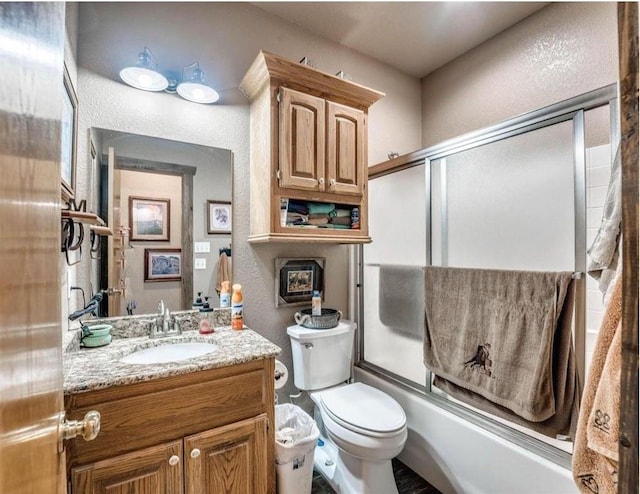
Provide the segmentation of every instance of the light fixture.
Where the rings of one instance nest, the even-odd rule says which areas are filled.
[[[139,53],[137,66],[127,67],[120,71],[120,78],[127,84],[138,89],[150,91],[162,91],[166,89],[168,85],[168,79],[156,70],[157,66],[157,60],[150,50],[145,46],[142,52]]]
[[[219,98],[218,93],[212,88],[204,83],[204,73],[199,67],[199,63],[195,62],[183,68],[182,81],[177,87],[177,93],[183,98],[196,103],[215,103]],[[190,72],[188,77],[185,75]]]

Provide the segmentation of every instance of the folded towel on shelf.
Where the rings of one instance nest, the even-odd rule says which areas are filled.
[[[531,427],[544,434],[552,436],[570,433],[575,410],[576,377],[571,332],[573,301],[572,272],[537,272],[425,267],[425,309],[426,321],[424,347],[424,364],[436,375],[434,384],[454,397],[480,409]]]
[[[424,333],[424,275],[422,266],[381,265],[379,269],[378,316],[382,324],[388,327],[393,331],[400,333],[412,339],[422,340]]]
[[[620,404],[621,338],[622,282],[619,273],[614,283],[597,338],[591,363],[583,391],[572,459],[572,468],[574,480],[581,493],[602,493],[617,492],[618,449]]]
[[[308,215],[309,219],[327,219],[327,221],[330,217],[329,214],[325,213],[313,213]]]
[[[305,215],[309,213],[308,209],[305,202],[290,199],[288,202],[287,211],[290,213],[299,213]]]
[[[351,224],[351,218],[349,217],[334,217],[330,219],[330,223],[336,225],[346,225],[350,226]]]
[[[286,224],[290,224],[294,225],[303,224],[307,222],[308,220],[308,216],[304,214],[291,212],[288,212],[286,218]]]
[[[345,209],[338,207],[337,208],[328,214],[332,217],[346,217],[350,218],[351,216],[351,209]]]
[[[597,233],[588,251],[590,261],[587,267],[587,271],[590,276],[599,281],[599,287],[604,297],[609,286],[615,277],[619,256],[622,211],[621,198],[621,165],[620,148],[618,146],[612,168],[603,210],[603,216]]]
[[[329,219],[327,215],[320,215],[320,217],[316,217],[312,218],[310,214],[310,216],[307,222],[307,223],[313,225],[325,225],[329,223]]]
[[[307,202],[305,204],[310,215],[311,214],[317,214],[319,213],[328,214],[335,209],[335,204],[331,203]]]

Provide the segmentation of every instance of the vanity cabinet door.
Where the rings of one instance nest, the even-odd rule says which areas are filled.
[[[341,104],[327,102],[327,156],[326,160],[327,180],[327,191],[339,194],[362,195],[367,174],[365,167],[365,117],[364,112]]]
[[[174,441],[122,455],[73,469],[71,473],[71,494],[183,494],[183,458],[182,441]]]
[[[279,130],[280,177],[279,184],[281,188],[288,188],[324,191],[325,184],[325,100],[317,97],[282,87],[280,91]]]
[[[268,490],[267,435],[267,415],[263,414],[256,417],[186,437],[184,441],[185,454],[186,494],[218,493],[223,494],[265,494]]]

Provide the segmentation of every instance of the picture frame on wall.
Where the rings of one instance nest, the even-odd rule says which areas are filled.
[[[164,199],[133,196],[129,196],[129,225],[131,233],[130,239],[133,241],[170,241],[170,199]]]
[[[144,282],[156,282],[179,281],[182,279],[182,254],[181,249],[165,248],[154,249],[145,249],[144,262]]]
[[[317,290],[324,294],[324,273],[326,258],[276,258],[275,263],[276,307],[289,306],[311,305],[311,300],[313,291]]]
[[[63,94],[63,103],[61,121],[61,154],[60,158],[61,166],[61,197],[65,203],[74,198],[75,192],[76,170],[77,138],[78,117],[77,113],[78,100],[70,78],[69,73],[65,63],[64,69],[63,84],[64,89]]]
[[[230,234],[232,231],[232,205],[230,201],[221,201],[207,200],[207,230],[208,234]]]

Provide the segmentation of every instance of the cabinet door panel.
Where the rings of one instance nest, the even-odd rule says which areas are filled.
[[[262,494],[267,492],[267,418],[265,414],[258,417],[190,436],[184,439],[186,462],[186,494],[214,493],[219,494],[245,494],[249,493]]]
[[[280,187],[319,190],[324,190],[325,136],[325,104],[323,99],[281,87],[280,116],[279,120],[280,168]]]
[[[364,115],[362,111],[334,103],[327,102],[327,172],[328,190],[332,192],[362,195],[365,176],[364,149],[365,124]]]
[[[182,494],[183,490],[183,478],[182,441],[169,443],[145,449],[136,452],[118,456],[82,467],[74,468],[71,473],[72,493],[93,494]]]

